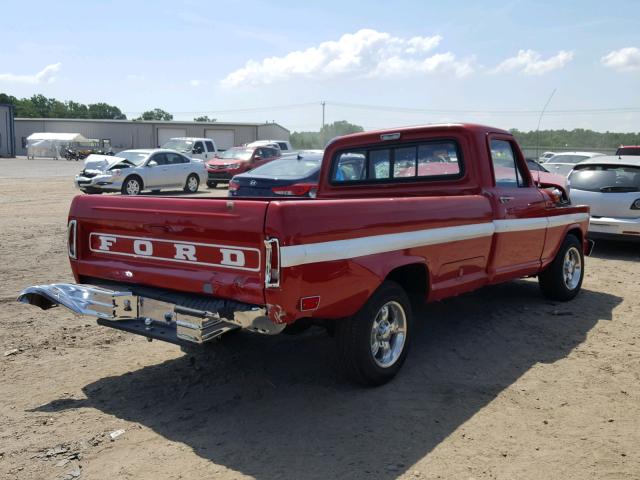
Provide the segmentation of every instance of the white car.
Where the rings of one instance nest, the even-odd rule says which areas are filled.
[[[206,181],[207,172],[204,163],[190,158],[173,150],[161,149],[149,150],[124,150],[114,156],[98,155],[89,155],[85,160],[84,168],[75,178],[75,186],[85,193],[120,192],[127,195],[138,195],[144,190],[158,191],[168,188],[182,188],[185,192],[192,193],[197,192],[200,184]]]
[[[553,152],[548,151],[541,154],[538,159],[538,163],[544,163],[547,161],[557,153]]]
[[[596,236],[611,236],[622,239],[640,239],[640,156],[600,156],[581,163],[574,168],[569,177],[569,181],[571,185],[571,199],[573,204],[588,204],[591,208],[591,218],[589,228],[589,234]]]
[[[217,147],[214,140],[209,138],[185,137],[176,137],[168,140],[161,148],[174,150],[191,158],[197,159],[205,161],[216,157],[218,152]]]
[[[560,153],[557,153],[544,163],[545,168],[551,173],[555,173],[561,175],[568,176],[573,168],[579,163],[588,159],[604,155],[603,153],[593,152],[564,152]]]
[[[258,140],[245,145],[248,147],[273,146],[278,147],[283,155],[291,153],[294,151],[289,141],[283,140]]]

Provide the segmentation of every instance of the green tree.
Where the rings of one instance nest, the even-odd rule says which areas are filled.
[[[217,119],[208,117],[209,116],[205,115],[203,116],[199,116],[194,118],[194,122],[208,122],[212,123],[217,121]]]
[[[98,103],[94,104],[88,104],[88,118],[97,119],[126,119],[126,117],[119,108],[105,103]]]
[[[364,130],[361,126],[342,120],[325,125],[319,132],[293,132],[290,137],[291,142],[293,147],[297,149],[316,149],[323,148],[329,140],[335,137],[351,133],[360,132]]]
[[[173,115],[159,108],[155,108],[155,109],[148,111],[143,112],[141,116],[135,120],[147,120],[164,121],[168,121],[173,120]]]

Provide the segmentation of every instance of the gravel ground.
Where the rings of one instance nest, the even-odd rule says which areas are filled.
[[[417,313],[417,333],[410,356],[397,379],[382,388],[363,390],[341,379],[334,360],[334,343],[323,331],[313,330],[299,336],[267,337],[236,334],[190,358],[175,347],[97,326],[92,319],[75,317],[60,308],[46,312],[13,302],[18,291],[26,285],[72,280],[65,252],[66,213],[75,192],[70,178],[82,166],[66,161],[0,160],[0,276],[0,464],[0,477],[8,479],[206,478],[309,479],[345,478],[504,479],[638,479],[640,474],[640,249],[639,245],[599,241],[588,265],[582,292],[575,301],[561,305],[542,299],[535,281],[525,280],[497,286],[428,306]],[[225,195],[224,189],[201,194]]]

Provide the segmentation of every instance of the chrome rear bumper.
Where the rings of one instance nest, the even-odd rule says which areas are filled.
[[[37,306],[44,310],[61,305],[78,315],[97,317],[100,324],[142,335],[178,344],[188,342],[201,344],[218,337],[231,330],[242,328],[265,334],[278,334],[284,329],[284,325],[274,324],[266,315],[265,309],[257,306],[247,306],[241,310],[233,312],[231,316],[226,311],[224,319],[218,311],[208,311],[191,308],[134,294],[130,291],[119,291],[91,285],[77,284],[53,284],[28,287],[19,294],[17,301]]]

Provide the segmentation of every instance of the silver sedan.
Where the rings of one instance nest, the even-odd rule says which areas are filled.
[[[173,150],[158,149],[148,150],[127,150],[120,152],[114,156],[98,155],[91,155],[86,159],[84,168],[75,178],[75,184],[82,191],[86,193],[119,192],[128,195],[137,195],[144,190],[158,191],[162,189],[173,188],[182,188],[185,192],[196,193],[201,182],[206,182],[206,168],[202,161],[192,159]]]
[[[640,156],[602,156],[582,162],[575,167],[569,178],[571,186],[571,201],[575,204],[586,204],[591,207],[590,214],[589,234],[593,236],[640,240]]]

